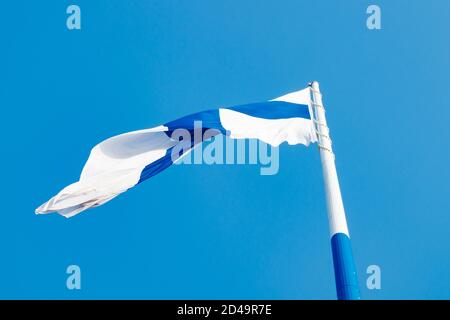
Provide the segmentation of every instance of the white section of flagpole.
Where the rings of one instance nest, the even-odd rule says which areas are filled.
[[[332,150],[332,144],[325,115],[325,110],[323,104],[318,82],[314,81],[311,86],[313,98],[313,108],[315,111],[316,119],[316,125],[318,137],[318,142],[324,177],[325,188],[327,208],[331,235],[338,233],[343,233],[349,236],[345,213],[335,164],[335,157]]]
[[[310,86],[312,95],[313,107],[315,115],[315,121],[324,180],[327,208],[331,240],[336,286],[338,299],[343,300],[347,300],[360,299],[360,295],[357,276],[350,243],[350,239],[346,219],[335,163],[335,157],[332,148],[332,143],[326,120],[324,108],[318,82],[314,81]]]

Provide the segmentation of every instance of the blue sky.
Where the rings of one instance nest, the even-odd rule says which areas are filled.
[[[2,210],[0,228],[0,298],[251,299],[335,299],[335,292],[322,175],[317,147],[284,146],[280,147],[280,170],[276,176],[260,176],[258,166],[174,166],[101,207],[67,220],[57,215],[35,216],[34,209],[69,183],[76,181],[92,146],[105,138],[127,131],[152,127],[202,109],[266,100],[302,88],[311,80],[319,80],[324,97],[363,299],[450,299],[449,129],[450,46],[448,40],[450,3],[446,1],[263,1],[80,1],[72,1],[10,1],[3,3],[0,24],[2,38],[0,100],[2,111]],[[382,30],[371,31],[366,28],[366,7],[373,3],[382,7]],[[82,29],[70,31],[66,28],[66,7],[72,3],[81,6]],[[367,265],[380,265],[382,273],[382,290],[368,290],[365,285]],[[80,265],[82,290],[67,290],[65,268],[72,264]]]

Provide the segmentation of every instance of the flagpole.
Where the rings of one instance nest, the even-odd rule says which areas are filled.
[[[330,137],[325,115],[325,111],[323,104],[318,82],[314,81],[310,85],[315,116],[316,129],[318,136],[318,143],[322,166],[330,231],[332,252],[336,286],[337,296],[339,300],[353,300],[360,299],[360,295],[355,265],[354,263],[344,208],[340,190],[338,178],[335,165],[335,157],[332,148],[332,142]]]

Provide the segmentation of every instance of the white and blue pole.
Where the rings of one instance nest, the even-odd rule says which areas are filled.
[[[332,144],[326,120],[324,108],[318,82],[314,81],[310,85],[315,116],[315,120],[318,137],[318,143],[323,172],[330,232],[337,296],[339,300],[355,300],[360,299],[360,294],[355,265],[352,252],[346,219],[335,163],[335,157],[332,148]]]

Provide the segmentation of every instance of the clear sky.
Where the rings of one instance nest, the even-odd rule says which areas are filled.
[[[180,1],[8,1],[1,4],[0,90],[2,153],[0,248],[0,298],[279,299],[335,299],[335,290],[320,161],[317,146],[281,146],[279,174],[261,177],[258,166],[208,165],[175,166],[102,206],[68,220],[58,215],[36,216],[33,210],[67,185],[77,180],[92,146],[106,138],[127,131],[152,127],[203,109],[261,101],[304,88],[309,81],[319,80],[324,97],[363,299],[450,298],[449,114],[450,89],[449,1],[302,1],[298,0]],[[366,7],[373,2],[382,8],[382,30],[369,31],[366,26]],[[366,289],[366,267],[375,264],[382,268],[382,290]],[[66,287],[66,267],[72,264],[80,265],[82,289],[70,291]],[[66,29],[66,7],[72,3],[81,7],[81,30]]]

